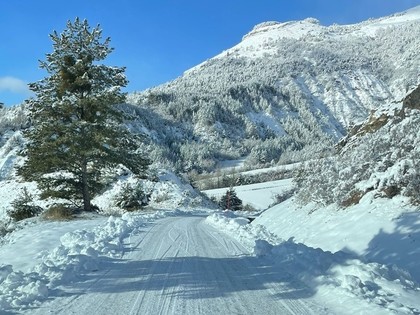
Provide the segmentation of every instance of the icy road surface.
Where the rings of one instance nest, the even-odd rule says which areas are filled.
[[[212,314],[326,314],[326,310],[314,302],[311,291],[293,279],[291,275],[274,268],[262,258],[251,257],[243,246],[235,240],[205,223],[203,217],[171,217],[160,220],[145,227],[141,233],[126,239],[127,249],[121,259],[109,259],[103,262],[98,271],[90,273],[81,281],[62,287],[38,308],[26,310],[31,314]]]

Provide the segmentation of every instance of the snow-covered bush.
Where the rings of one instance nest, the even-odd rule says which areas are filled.
[[[6,234],[10,232],[9,226],[10,222],[9,223],[10,218],[9,220],[1,220],[0,223],[0,239],[1,241],[1,237],[5,236]]]
[[[42,212],[42,208],[33,204],[34,196],[28,191],[26,187],[24,187],[21,192],[15,200],[11,203],[12,207],[7,213],[10,217],[16,221],[18,221],[29,218],[33,217],[40,214]]]
[[[14,149],[18,149],[22,148],[23,144],[24,144],[24,140],[20,131],[13,133],[2,148],[1,147],[1,152],[4,156],[11,152]]]
[[[0,138],[5,132],[10,131],[15,131],[23,129],[29,126],[29,121],[27,113],[27,109],[25,105],[20,105],[20,106],[0,108]]]
[[[313,161],[306,164],[296,171],[294,178],[295,183],[298,188],[297,196],[297,200],[303,204],[306,204],[312,201],[325,205],[333,203],[335,197],[331,189],[331,183],[336,183],[337,181],[338,173],[336,163],[336,158],[328,158],[318,161]]]
[[[130,183],[124,183],[121,189],[119,194],[115,196],[115,205],[127,211],[132,211],[139,210],[148,204],[150,199],[150,195],[145,192],[141,183],[138,182],[134,184]]]
[[[237,195],[235,190],[231,187],[226,192],[221,198],[219,204],[222,209],[232,210],[234,211],[243,209],[243,205],[242,201]]]

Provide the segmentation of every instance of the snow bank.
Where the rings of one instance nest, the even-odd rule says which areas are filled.
[[[417,314],[420,310],[420,286],[412,278],[409,273],[394,265],[388,266],[378,263],[368,263],[356,255],[341,251],[331,252],[298,243],[292,238],[286,241],[282,240],[266,230],[263,226],[254,224],[245,224],[242,218],[232,217],[232,213],[215,213],[207,218],[206,222],[221,229],[244,244],[254,255],[268,259],[281,270],[295,277],[317,292],[317,296],[327,304],[341,313],[346,309],[346,305],[352,305],[351,312],[359,314],[367,311],[377,314],[391,313],[406,314]]]
[[[34,301],[44,299],[48,296],[48,289],[45,281],[41,275],[34,273],[25,274],[22,272],[14,272],[11,265],[0,265],[0,309],[4,310],[12,308],[18,308],[24,305],[30,304]]]
[[[0,265],[0,309],[4,310],[25,308],[31,306],[37,305],[49,296],[49,291],[62,285],[76,280],[85,273],[99,270],[102,257],[123,257],[125,249],[122,241],[146,223],[165,216],[170,212],[159,211],[151,214],[125,214],[121,217],[110,217],[105,224],[96,227],[91,230],[79,230],[65,234],[60,239],[60,245],[53,249],[42,254],[41,261],[30,272],[14,271],[12,265]]]
[[[239,217],[231,211],[225,210],[226,211],[216,212],[210,215],[206,219],[207,223],[214,226],[219,229],[222,230],[241,242],[249,251],[252,251],[256,240],[261,239],[268,241],[271,243],[277,243],[281,240],[273,234],[268,232],[263,226],[250,226],[248,218]]]
[[[420,309],[420,286],[411,278],[408,273],[395,266],[387,266],[376,263],[366,263],[356,257],[340,251],[335,253],[327,252],[317,248],[312,248],[303,244],[295,243],[293,239],[287,241],[272,247],[269,253],[275,263],[288,272],[297,275],[299,279],[309,286],[317,290],[318,295],[328,300],[332,296],[339,297],[341,305],[354,305],[354,298],[360,299],[361,303],[359,311],[352,309],[355,313],[368,309],[373,304],[380,307],[376,308],[380,313],[382,308],[402,314],[416,314]]]
[[[363,197],[358,204],[341,210],[335,206],[321,207],[311,204],[303,207],[296,204],[293,198],[286,201],[266,211],[259,217],[254,220],[252,224],[265,226],[271,232],[281,238],[286,239],[293,237],[296,241],[312,247],[319,247],[326,251],[336,252],[342,251],[362,257],[366,261],[389,265],[395,265],[402,269],[407,270],[416,281],[420,283],[420,248],[418,244],[420,240],[420,213],[417,207],[409,205],[407,198],[399,196],[390,199],[374,198],[374,191]]]

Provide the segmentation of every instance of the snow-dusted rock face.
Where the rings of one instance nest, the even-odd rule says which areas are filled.
[[[411,93],[405,98],[403,102],[403,106],[404,108],[415,109],[420,110],[420,86],[419,86]]]
[[[129,102],[153,110],[175,126],[183,135],[179,141],[171,141],[177,154],[183,158],[189,155],[191,143],[205,154],[193,159],[196,167],[207,170],[215,159],[248,155],[248,164],[253,165],[278,161],[281,155],[285,161],[297,158],[292,152],[306,147],[306,154],[300,153],[300,157],[311,156],[314,151],[330,145],[329,139],[334,141],[346,134],[346,129],[365,120],[371,111],[386,103],[402,100],[407,93],[420,83],[420,53],[420,6],[402,13],[353,25],[339,25],[323,26],[315,19],[287,22],[267,22],[258,25],[235,46],[185,72],[182,76],[171,82],[143,92],[130,95]]]
[[[407,196],[412,204],[420,203],[420,144],[420,109],[419,86],[407,95],[403,101],[385,105],[372,112],[369,118],[363,123],[352,129],[350,134],[338,143],[338,154],[309,165],[296,179],[299,188],[298,199],[303,203],[314,201],[325,205],[336,203],[344,207],[359,203],[362,197],[372,192],[375,197],[381,197],[392,198],[399,195]]]
[[[369,118],[362,123],[354,126],[346,136],[338,143],[338,147],[343,150],[347,150],[352,147],[352,143],[358,141],[363,136],[369,133],[374,133],[388,124],[392,127],[398,126],[402,121],[411,119],[419,115],[420,105],[420,85],[409,93],[402,102],[387,104],[371,112]],[[409,138],[411,135],[407,135]]]

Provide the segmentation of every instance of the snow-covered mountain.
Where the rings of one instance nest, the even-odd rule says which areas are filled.
[[[182,170],[211,170],[218,160],[247,156],[248,165],[258,165],[312,156],[315,151],[320,151],[344,135],[349,127],[366,119],[370,111],[385,103],[401,100],[407,93],[420,83],[420,56],[418,52],[420,45],[420,6],[405,12],[382,18],[351,25],[322,26],[316,19],[310,18],[300,21],[284,22],[268,22],[257,25],[252,31],[245,35],[239,44],[188,70],[179,78],[155,88],[129,95],[129,102],[163,117],[170,138],[160,139],[160,143],[169,144],[172,150],[166,156],[178,161]],[[153,153],[167,150],[155,145],[150,148]]]

